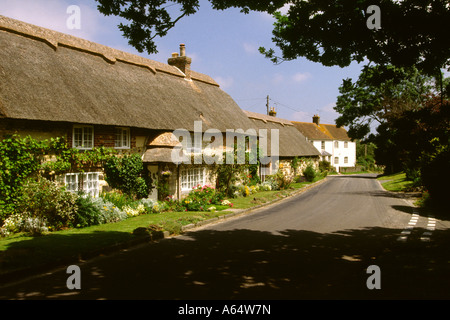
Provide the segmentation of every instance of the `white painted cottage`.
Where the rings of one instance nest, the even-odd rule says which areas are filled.
[[[314,115],[312,123],[291,121],[295,126],[316,148],[321,154],[321,160],[329,161],[335,168],[338,173],[343,168],[352,168],[356,166],[356,143],[350,139],[345,129],[341,127],[339,129],[336,125],[328,124],[321,124],[319,115]]]

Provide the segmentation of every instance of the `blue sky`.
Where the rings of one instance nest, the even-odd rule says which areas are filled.
[[[258,47],[274,48],[271,38],[274,19],[269,15],[261,13],[253,13],[245,15],[234,9],[223,11],[212,10],[208,1],[201,1],[200,11],[190,17],[185,17],[163,38],[156,38],[159,53],[152,55],[138,53],[122,36],[117,27],[120,20],[115,17],[106,17],[96,10],[97,3],[93,0],[0,0],[0,14],[9,17],[76,36],[121,50],[140,55],[150,59],[166,63],[172,52],[179,52],[179,43],[186,43],[186,55],[192,58],[191,68],[198,72],[204,73],[214,78],[242,109],[266,114],[266,98],[269,94],[271,108],[275,107],[278,116],[290,120],[311,122],[313,114],[320,114],[322,123],[333,123],[338,116],[333,107],[339,94],[338,88],[346,77],[357,79],[363,65],[353,64],[347,68],[327,67],[304,59],[300,59],[275,65],[258,52]],[[68,29],[66,22],[70,16],[66,9],[71,5],[80,6],[81,20],[80,29]],[[170,9],[177,10],[176,4]]]

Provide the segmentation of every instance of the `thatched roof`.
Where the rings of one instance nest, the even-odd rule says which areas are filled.
[[[325,133],[329,136],[334,140],[346,141],[350,141],[351,140],[347,133],[347,132],[343,127],[339,127],[339,129],[336,125],[326,124],[319,124],[319,127],[321,131]]]
[[[5,17],[0,15],[0,118],[21,119],[122,126],[172,131],[181,128],[193,131],[194,121],[203,121],[203,130],[213,128],[221,130],[241,128],[247,130],[252,124],[239,107],[228,94],[221,90],[216,82],[208,76],[192,71],[190,80],[186,80],[184,74],[176,67],[117,50],[95,43]]]
[[[311,140],[333,140],[348,141],[352,140],[348,136],[347,132],[343,127],[338,128],[336,125],[326,124],[320,124],[318,125],[315,123],[300,122],[292,121],[292,124],[306,137]]]
[[[151,148],[146,150],[142,158],[144,162],[157,162],[170,163],[174,163],[172,156],[173,148],[157,147],[155,148]],[[180,152],[179,150],[177,154]]]
[[[332,137],[329,136],[320,130],[320,128],[314,123],[300,122],[292,121],[293,125],[305,136],[309,139],[312,140],[332,140]]]
[[[290,121],[275,117],[257,113],[246,111],[244,111],[249,118],[253,121],[254,125],[257,129],[268,129],[268,156],[289,157],[316,156],[320,155],[319,151],[310,143],[306,139],[306,137],[299,132]],[[270,146],[271,146],[271,139],[270,130],[273,129],[279,129],[279,155],[272,154]]]

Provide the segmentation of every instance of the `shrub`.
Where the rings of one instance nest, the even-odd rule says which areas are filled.
[[[290,176],[286,175],[280,170],[279,169],[276,175],[275,174],[278,183],[279,189],[288,189],[292,183],[293,182],[293,178]]]
[[[3,225],[0,229],[0,236],[8,236],[13,233],[24,232],[28,233],[33,236],[40,235],[48,232],[48,228],[46,222],[44,218],[26,216],[26,215],[17,214],[13,215],[6,219]]]
[[[48,180],[40,176],[37,180],[29,179],[24,183],[22,190],[22,194],[16,205],[15,212],[25,214],[25,216],[32,218],[38,218],[47,222],[48,226],[57,230],[66,227],[70,226],[75,217],[77,211],[77,207],[76,203],[77,195],[70,192],[59,186],[54,182]]]
[[[151,190],[151,183],[142,176],[146,176],[142,160],[138,154],[133,154],[131,155],[125,155],[121,158],[113,156],[106,160],[104,165],[105,177],[106,180],[111,187],[119,190],[131,197],[138,198],[142,198],[147,196]]]
[[[91,197],[87,195],[88,196],[79,196],[76,202],[78,208],[73,221],[72,224],[74,227],[79,228],[87,227],[93,225],[97,225],[101,223],[101,214],[99,209],[94,204]]]
[[[126,206],[129,206],[135,203],[135,200],[131,197],[130,196],[119,191],[112,191],[110,192],[105,192],[100,194],[100,197],[104,199],[105,202],[109,202],[113,204],[120,209],[121,209]]]
[[[307,181],[312,182],[316,177],[317,173],[314,168],[313,165],[309,164],[308,164],[306,168],[303,170],[303,174]]]
[[[330,162],[325,160],[319,162],[319,171],[322,172],[329,171],[327,172],[332,171],[332,167]]]
[[[182,200],[181,201],[181,205],[189,211],[201,211],[206,210],[207,206],[211,204],[216,192],[213,186],[207,185],[202,186],[198,185]]]
[[[220,204],[225,198],[226,197],[225,193],[220,191],[216,190],[211,198],[211,204]]]
[[[99,220],[101,224],[107,223],[111,223],[121,221],[127,219],[127,214],[112,203],[107,201],[100,197],[92,198],[91,200],[93,204],[99,211]]]
[[[39,169],[43,154],[44,144],[29,137],[21,138],[14,134],[13,136],[0,142],[0,218],[0,223],[14,212],[15,205],[15,201],[20,199],[22,193],[21,188],[28,177],[36,173]]]
[[[271,184],[265,181],[264,183],[260,185],[260,190],[265,191],[271,191],[272,189],[271,185],[269,185]]]
[[[275,175],[269,175],[265,177],[265,180],[264,185],[266,185],[270,187],[270,190],[279,190],[280,187],[279,184],[278,180]]]

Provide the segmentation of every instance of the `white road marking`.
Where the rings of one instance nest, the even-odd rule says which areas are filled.
[[[401,233],[401,234],[397,239],[397,241],[406,242],[409,236],[416,225],[417,224],[420,217],[416,212],[415,208],[412,214],[407,226],[404,229]],[[428,242],[431,241],[432,231],[434,231],[436,227],[436,220],[433,216],[429,216],[427,219],[426,231],[424,232],[420,238],[420,240],[424,242]]]

